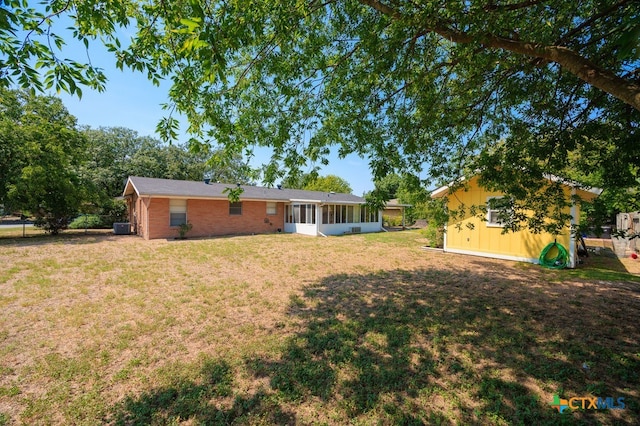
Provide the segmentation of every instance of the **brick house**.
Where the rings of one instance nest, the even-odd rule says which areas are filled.
[[[312,235],[338,235],[348,233],[378,232],[382,230],[382,217],[379,211],[369,208],[363,198],[354,195],[290,189],[270,188],[242,185],[242,193],[238,202],[230,202],[226,190],[235,189],[237,185],[138,177],[128,177],[123,194],[128,206],[131,232],[146,239],[171,238],[178,236],[178,226],[188,222],[192,225],[188,237],[204,237],[225,235],[284,232]]]

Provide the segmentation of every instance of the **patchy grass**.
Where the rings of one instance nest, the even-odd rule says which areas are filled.
[[[421,236],[413,231],[325,238],[294,235],[264,235],[203,240],[153,241],[104,235],[63,235],[53,238],[1,239],[0,246],[0,413],[0,424],[345,424],[636,424],[640,409],[640,283],[616,259],[590,259],[588,265],[575,271],[551,271],[528,265],[420,250]],[[554,397],[625,397],[626,410],[579,410],[560,414],[550,406]]]

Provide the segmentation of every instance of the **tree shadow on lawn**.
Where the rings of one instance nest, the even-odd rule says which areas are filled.
[[[198,424],[216,424],[225,425],[235,423],[245,423],[258,417],[269,424],[294,424],[293,414],[286,412],[263,391],[259,391],[252,395],[233,397],[234,379],[232,369],[226,361],[208,360],[202,365],[198,380],[178,380],[173,385],[154,389],[136,397],[128,397],[116,406],[109,422],[120,425],[176,424],[187,419]]]
[[[304,300],[291,306],[291,314],[305,319],[305,328],[292,339],[280,360],[254,360],[253,367],[257,374],[270,377],[272,387],[293,401],[306,400],[310,395],[337,402],[348,417],[372,415],[402,422],[453,421],[491,423],[557,423],[559,414],[550,407],[552,393],[565,397],[578,396],[627,397],[626,413],[576,413],[569,419],[584,422],[635,422],[640,411],[636,400],[640,368],[638,353],[639,331],[640,285],[631,283],[567,284],[536,282],[529,275],[513,271],[510,278],[471,272],[446,272],[435,270],[397,271],[372,275],[343,275],[330,277],[306,288]]]
[[[635,424],[640,413],[638,395],[640,366],[639,343],[640,284],[621,282],[550,283],[541,276],[513,268],[490,272],[479,263],[477,269],[457,272],[436,269],[400,270],[364,275],[334,275],[304,288],[304,297],[293,297],[288,313],[301,321],[300,329],[288,338],[280,357],[256,357],[245,360],[245,368],[257,378],[267,378],[272,389],[252,396],[239,396],[228,411],[198,405],[195,410],[180,410],[178,402],[200,394],[201,386],[193,382],[182,388],[162,389],[122,405],[122,419],[135,412],[159,410],[212,423],[248,423],[252,417],[274,412],[268,423],[288,423],[297,419],[296,407],[305,405],[319,422],[342,423],[354,418],[364,423],[441,424],[457,423],[470,424]],[[625,410],[568,410],[563,416],[550,406],[554,393],[562,397],[625,397]],[[209,401],[217,395],[204,392],[200,400]],[[170,392],[166,402],[160,400]],[[256,407],[245,411],[244,406]]]

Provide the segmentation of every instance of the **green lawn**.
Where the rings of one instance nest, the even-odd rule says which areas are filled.
[[[422,250],[424,241],[418,232],[402,232],[322,238],[293,235],[264,235],[181,241],[145,241],[131,236],[87,235],[0,239],[0,424],[373,424],[636,424],[640,411],[640,280],[614,259],[594,259],[577,271],[549,271],[536,266]],[[625,409],[556,411],[551,405],[554,395],[567,400],[573,397],[624,398]]]

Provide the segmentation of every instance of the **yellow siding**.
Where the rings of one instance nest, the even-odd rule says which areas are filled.
[[[484,190],[477,185],[477,178],[472,178],[469,183],[467,190],[461,189],[448,196],[448,206],[450,211],[459,209],[461,203],[466,206],[466,216],[462,219],[453,220],[447,225],[446,242],[446,250],[456,251],[473,252],[480,254],[502,257],[515,258],[523,260],[536,260],[545,246],[555,240],[569,250],[570,240],[570,230],[568,226],[563,234],[556,237],[548,233],[535,234],[527,230],[502,234],[503,228],[489,226],[487,222],[471,215],[469,211],[470,206],[486,205],[488,198],[503,195],[499,193]],[[575,212],[578,220],[578,209],[576,205]],[[468,224],[473,224],[473,229],[468,228]],[[566,189],[570,193],[570,187]]]

